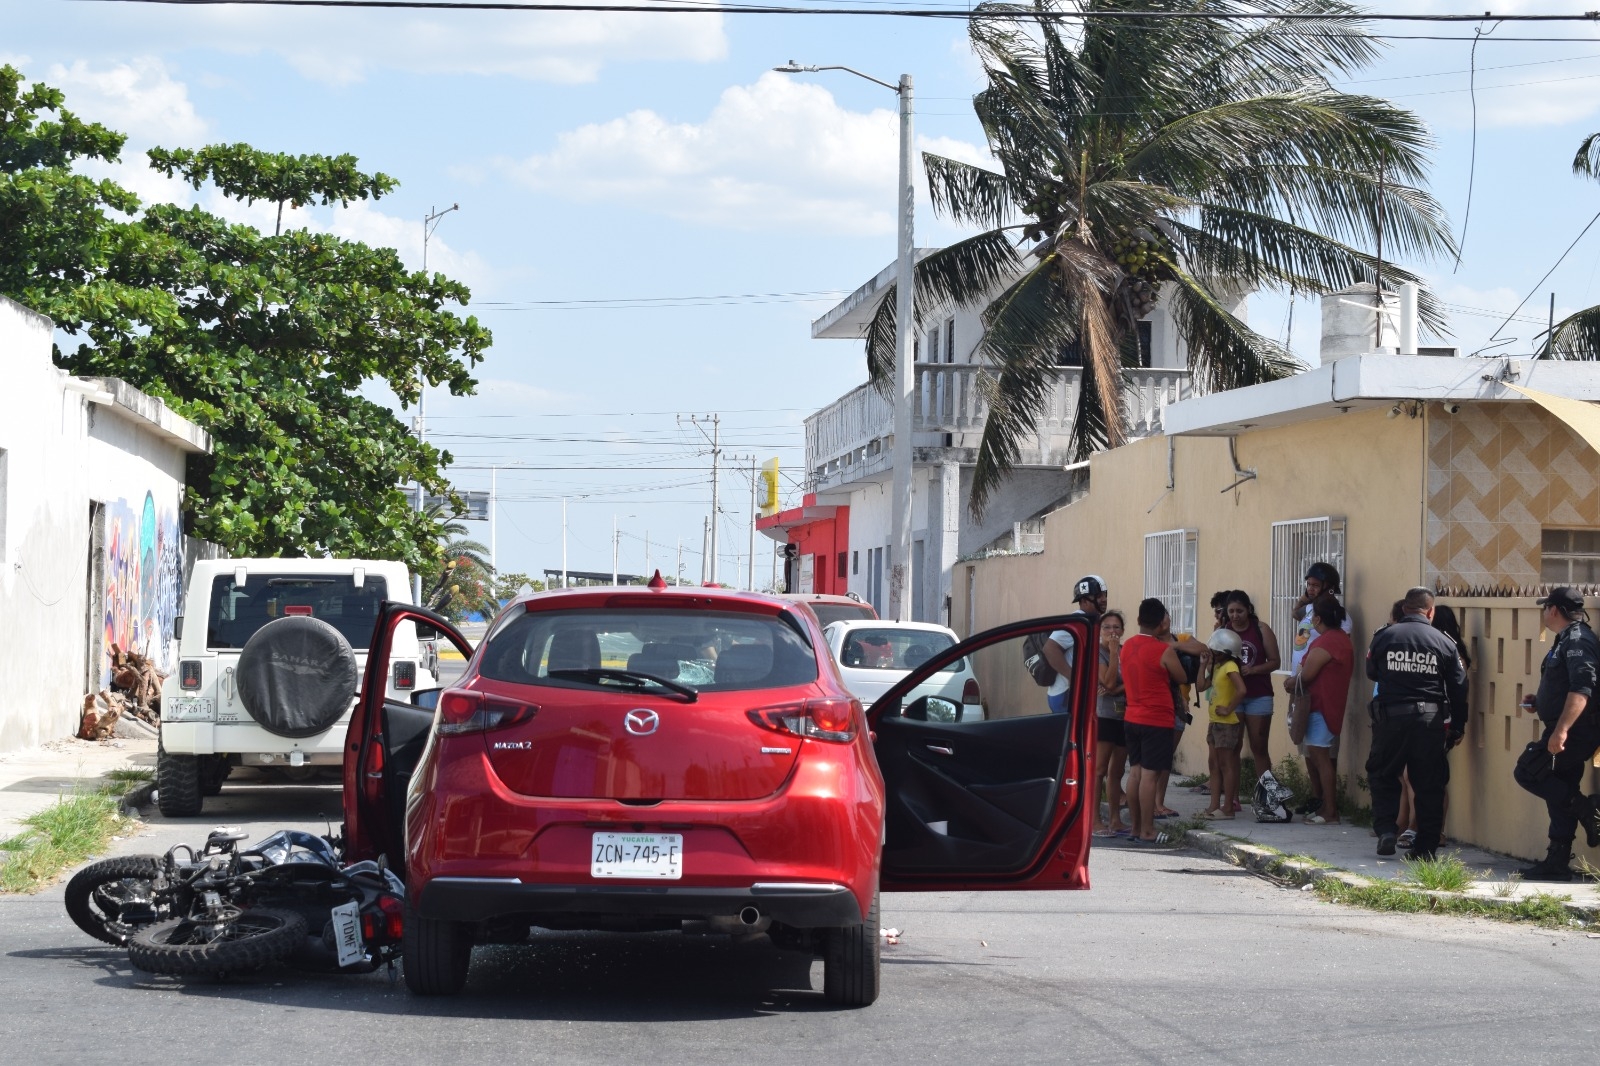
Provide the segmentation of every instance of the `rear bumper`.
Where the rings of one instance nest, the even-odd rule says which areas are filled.
[[[746,907],[754,907],[765,917],[796,928],[836,928],[860,923],[864,919],[855,895],[845,886],[828,883],[756,883],[744,888],[592,884],[570,885],[528,884],[514,878],[437,877],[422,887],[418,908],[423,917],[442,920],[477,922],[522,915],[537,925],[539,915],[593,915],[692,920],[735,916]]]

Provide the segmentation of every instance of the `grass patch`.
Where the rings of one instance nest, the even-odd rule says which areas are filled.
[[[1360,885],[1350,885],[1336,878],[1326,878],[1315,883],[1315,893],[1325,900],[1381,911],[1403,913],[1432,913],[1485,918],[1513,922],[1529,922],[1549,927],[1570,927],[1571,921],[1564,907],[1568,897],[1540,893],[1508,904],[1463,896],[1432,896],[1396,882],[1378,880]]]
[[[116,796],[91,793],[63,796],[56,805],[24,819],[25,832],[0,842],[0,891],[13,893],[34,892],[48,884],[63,870],[102,850],[123,823]]]
[[[126,767],[109,771],[104,775],[105,783],[97,790],[101,795],[119,797],[147,783],[153,782],[155,777],[154,769],[142,767]]]
[[[1475,878],[1475,872],[1460,859],[1458,851],[1444,855],[1439,855],[1432,859],[1403,859],[1402,865],[1410,882],[1426,889],[1436,891],[1459,892],[1465,890]]]
[[[1287,855],[1287,861],[1289,861],[1308,866],[1321,869],[1332,869],[1333,867],[1328,863],[1311,856],[1302,854]]]
[[[1513,898],[1517,889],[1522,882],[1522,875],[1518,873],[1510,873],[1505,881],[1495,887],[1494,893],[1497,897],[1505,899]]]
[[[1208,772],[1202,772],[1179,779],[1175,783],[1178,787],[1185,788],[1194,788],[1209,785],[1210,776]]]

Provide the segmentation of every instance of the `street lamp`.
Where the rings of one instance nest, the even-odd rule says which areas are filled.
[[[444,216],[459,209],[459,204],[453,204],[448,208],[441,211],[431,209],[424,219],[422,254],[422,271],[426,274],[428,245],[432,234]],[[425,441],[425,399],[427,383],[425,371],[419,369],[419,396],[417,412],[414,421],[415,432],[419,442]],[[417,485],[417,512],[421,515],[426,509],[424,486],[419,477]],[[413,574],[413,602],[421,606],[421,573]]]
[[[775,71],[788,74],[834,70],[850,73],[896,92],[899,100],[900,140],[897,210],[898,245],[897,266],[896,338],[892,505],[893,553],[890,568],[889,616],[898,621],[910,620],[911,604],[912,485],[911,419],[913,390],[914,241],[913,128],[912,114],[913,84],[911,75],[902,73],[897,86],[843,65],[809,66],[790,60],[787,65],[775,67]]]

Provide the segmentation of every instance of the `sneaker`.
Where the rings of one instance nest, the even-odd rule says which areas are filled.
[[[1438,853],[1433,849],[1423,850],[1414,848],[1406,852],[1405,858],[1410,861],[1430,861],[1436,858]]]
[[[1396,835],[1391,833],[1385,833],[1380,836],[1378,842],[1376,850],[1376,854],[1380,856],[1391,856],[1395,854],[1396,850]]]

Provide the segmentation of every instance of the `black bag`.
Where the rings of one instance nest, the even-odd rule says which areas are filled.
[[[1037,685],[1048,688],[1056,681],[1058,674],[1043,655],[1044,645],[1049,639],[1049,634],[1036,632],[1026,637],[1023,642],[1022,649],[1024,665]]]
[[[1514,777],[1519,783],[1536,784],[1545,780],[1552,776],[1554,771],[1554,757],[1550,752],[1546,741],[1541,739],[1529,743],[1517,760]]]

